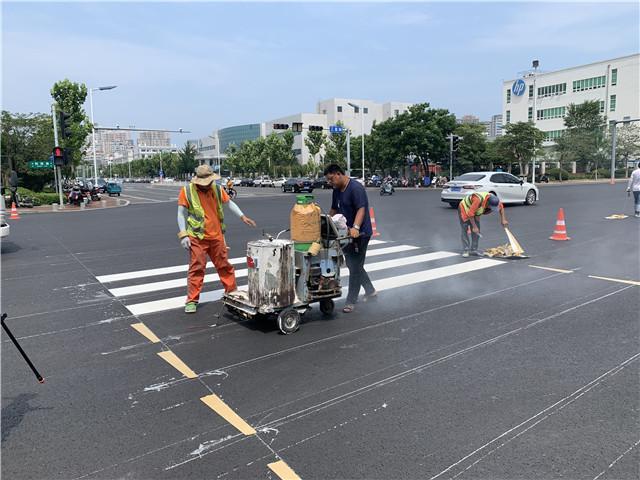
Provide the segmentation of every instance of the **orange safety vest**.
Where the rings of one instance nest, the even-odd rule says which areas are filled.
[[[469,211],[472,205],[473,201],[473,196],[476,195],[481,197],[481,204],[479,208],[475,211],[475,216],[480,216],[484,214],[487,208],[488,200],[492,193],[486,192],[477,192],[466,196],[460,203],[460,209],[464,212],[466,216],[469,216]]]

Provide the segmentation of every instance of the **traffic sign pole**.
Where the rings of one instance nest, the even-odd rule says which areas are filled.
[[[62,179],[60,167],[55,166],[54,162],[54,178],[57,172],[57,181],[59,197],[59,208],[64,209],[63,197],[62,184]],[[54,102],[51,106],[52,117],[53,121],[54,133],[54,147],[58,147],[58,131],[56,117],[56,103]]]

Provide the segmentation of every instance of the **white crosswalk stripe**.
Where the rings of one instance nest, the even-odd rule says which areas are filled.
[[[394,275],[372,280],[376,290],[381,291],[407,286],[467,273],[504,264],[500,261],[491,259],[480,259],[448,265],[429,268],[429,262],[447,259],[463,259],[456,253],[441,251],[424,253],[414,252],[421,247],[409,245],[397,245],[377,247],[387,242],[372,239],[367,255],[366,270],[371,273],[375,272],[392,273]],[[98,281],[109,285],[109,291],[113,296],[124,299],[126,306],[133,315],[151,314],[182,307],[185,300],[187,281],[185,276],[134,285],[121,285],[123,283],[145,278],[166,276],[187,272],[188,265],[166,267],[97,276]],[[222,288],[202,292],[199,303],[218,301],[225,292]],[[155,292],[166,292],[165,298],[145,301],[135,295],[147,294],[147,298]],[[219,282],[219,277],[215,272],[205,275],[205,284],[209,284]],[[245,268],[236,270],[236,276],[240,284],[247,276],[249,271]],[[232,264],[237,265],[246,263],[246,257],[230,258]],[[344,297],[346,293],[346,279],[349,273],[344,267],[342,272]],[[395,258],[372,261],[370,259],[383,256]],[[406,268],[420,267],[420,270],[406,273]],[[210,261],[206,267],[214,268]]]

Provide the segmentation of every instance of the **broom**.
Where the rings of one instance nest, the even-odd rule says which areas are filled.
[[[524,254],[524,250],[519,243],[515,237],[510,231],[508,227],[505,227],[505,231],[507,235],[512,252],[513,250],[513,255],[518,256],[520,256]]]

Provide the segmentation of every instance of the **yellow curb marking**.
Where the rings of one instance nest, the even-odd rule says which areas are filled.
[[[640,286],[640,281],[636,281],[620,279],[617,279],[606,277],[595,276],[589,275],[589,278],[591,278],[609,281],[638,286]]]
[[[248,424],[239,416],[215,394],[212,394],[201,398],[202,401],[224,419],[239,430],[239,431],[245,435],[251,435],[256,434],[256,430]]]
[[[277,476],[283,480],[300,480],[300,477],[283,461],[281,460],[267,465]]]
[[[567,270],[555,268],[541,266],[529,265],[529,267],[534,268],[540,269],[557,272],[560,273],[573,273],[573,270]]]
[[[138,323],[134,324],[131,324],[131,327],[138,331],[141,334],[151,341],[153,343],[158,343],[161,341],[160,340],[147,326],[142,323]]]
[[[159,352],[158,355],[188,378],[197,378],[196,373],[192,370],[181,360],[171,351],[167,351]]]

